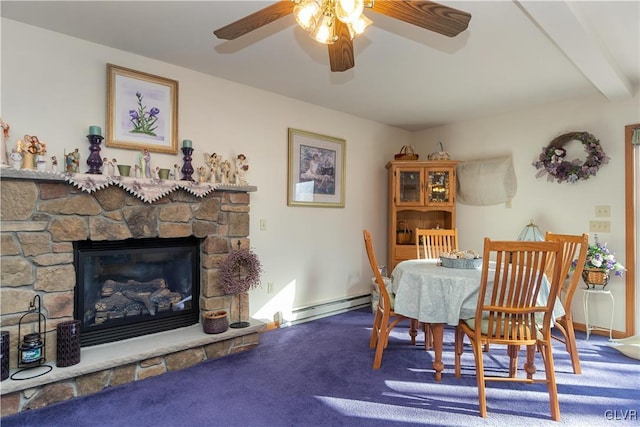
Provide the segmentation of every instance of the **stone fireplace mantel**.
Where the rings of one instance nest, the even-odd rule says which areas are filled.
[[[112,180],[95,178],[104,184],[95,189],[79,188],[72,178],[62,174],[1,168],[0,173],[0,227],[2,264],[0,282],[0,323],[2,330],[10,332],[10,362],[13,373],[17,366],[18,331],[19,321],[35,295],[40,295],[46,320],[46,364],[54,366],[53,371],[38,378],[20,381],[8,379],[1,382],[2,415],[43,406],[59,401],[99,391],[104,388],[183,368],[205,360],[248,350],[258,345],[260,332],[266,326],[251,318],[249,328],[232,329],[220,334],[205,334],[200,324],[121,341],[82,348],[80,364],[63,368],[56,368],[56,324],[73,319],[75,276],[73,242],[85,240],[113,240],[186,237],[193,236],[200,239],[200,295],[199,304],[201,312],[226,310],[231,321],[249,318],[248,295],[225,295],[217,281],[218,265],[236,246],[249,247],[249,193],[257,190],[253,186],[217,185],[200,192],[189,191],[187,183],[181,183],[152,201],[145,200],[131,190],[130,181],[123,186]]]

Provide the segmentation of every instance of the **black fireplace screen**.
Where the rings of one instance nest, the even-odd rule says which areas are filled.
[[[75,295],[75,318],[81,321],[81,346],[87,346],[120,340],[195,324],[199,321],[200,268],[199,261],[199,239],[190,237],[171,239],[132,239],[121,241],[84,241],[74,243],[75,264],[77,277]]]

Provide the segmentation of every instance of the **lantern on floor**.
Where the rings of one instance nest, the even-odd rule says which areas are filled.
[[[30,303],[28,310],[19,320],[18,339],[18,361],[17,365],[19,369],[10,378],[14,380],[22,380],[37,377],[45,374],[51,371],[53,367],[48,365],[44,365],[45,370],[37,372],[33,375],[26,377],[19,375],[24,371],[43,366],[46,360],[46,340],[45,336],[46,328],[46,319],[41,310],[41,300],[39,295],[36,295]],[[26,327],[22,324],[27,322],[34,322],[30,332],[26,333]]]

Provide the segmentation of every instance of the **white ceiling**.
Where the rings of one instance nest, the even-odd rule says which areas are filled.
[[[630,99],[640,86],[640,1],[443,1],[439,2],[472,14],[468,29],[453,39],[369,11],[364,12],[375,22],[365,34],[354,40],[355,68],[341,73],[333,73],[329,70],[327,47],[314,41],[288,16],[233,41],[218,40],[212,31],[269,5],[274,1],[0,1],[1,16],[162,61],[383,123],[413,131],[453,122],[483,117],[506,111],[522,109],[560,100],[599,93],[611,100]],[[3,44],[12,42],[3,37]]]

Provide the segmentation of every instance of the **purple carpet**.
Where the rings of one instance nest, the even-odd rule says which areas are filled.
[[[477,392],[471,348],[466,348],[463,360],[463,377],[457,380],[453,374],[453,329],[445,329],[444,360],[446,367],[442,382],[436,384],[431,366],[433,353],[424,351],[421,335],[417,346],[410,346],[406,324],[396,328],[385,351],[380,370],[372,370],[373,352],[368,346],[373,316],[369,310],[358,310],[290,327],[262,333],[260,347],[248,352],[205,362],[187,369],[108,389],[96,394],[2,418],[1,427],[54,426],[68,427],[85,426],[159,427],[168,426],[274,427],[295,426],[418,426],[435,425],[458,426],[520,426],[559,425],[550,419],[546,385],[491,383],[487,386],[488,419],[478,417]],[[593,335],[587,342],[583,334],[577,333],[583,375],[573,375],[569,357],[561,344],[554,345],[554,351],[562,424],[580,426],[639,425],[640,401],[640,364],[609,347],[607,339]],[[503,348],[495,346],[485,358],[487,369],[506,372],[508,361]],[[538,354],[536,365],[541,369],[542,363]]]

